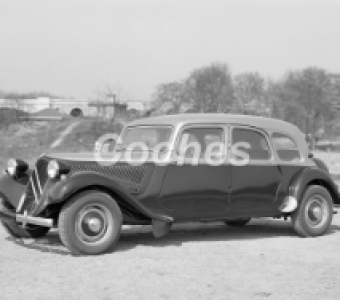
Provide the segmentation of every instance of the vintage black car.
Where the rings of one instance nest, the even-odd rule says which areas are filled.
[[[291,219],[293,227],[298,234],[304,237],[321,236],[329,229],[336,206],[340,204],[338,189],[331,177],[325,164],[311,155],[302,133],[295,125],[279,120],[252,116],[221,114],[185,114],[179,115],[154,117],[133,121],[125,127],[116,143],[112,157],[108,151],[102,156],[98,148],[90,155],[77,154],[73,155],[42,155],[31,169],[23,160],[11,159],[0,182],[0,197],[1,201],[0,216],[3,225],[10,235],[17,237],[43,237],[52,227],[57,227],[62,242],[74,254],[100,254],[116,247],[123,224],[136,225],[151,224],[155,237],[161,237],[169,231],[173,223],[200,221],[221,221],[230,226],[243,226],[253,218],[268,217]]]

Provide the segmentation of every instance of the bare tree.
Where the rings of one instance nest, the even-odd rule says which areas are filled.
[[[233,102],[233,87],[232,78],[228,66],[222,63],[214,63],[209,66],[197,69],[192,72],[186,82],[187,90],[187,96],[192,104],[193,109],[198,112],[226,112],[230,110]]]
[[[323,119],[329,119],[333,113],[334,107],[333,103],[334,97],[330,78],[325,70],[312,67],[299,71],[293,71],[289,72],[284,81],[281,97],[288,99],[290,100],[285,102],[286,110],[289,114],[299,112],[298,117],[305,124],[301,126],[310,140],[310,144],[312,149],[314,148],[315,139],[318,127],[322,122]],[[288,111],[289,107],[293,108]]]
[[[156,109],[161,113],[178,113],[183,111],[183,106],[189,102],[187,96],[187,88],[185,82],[171,82],[169,83],[165,83],[161,84],[156,87],[156,91],[153,96],[153,101],[154,101],[153,105],[155,109]]]
[[[267,94],[265,80],[257,73],[243,73],[236,76],[234,80],[234,95],[235,99],[234,106],[235,111],[244,114],[258,115],[265,116],[270,116],[273,110],[271,101]]]

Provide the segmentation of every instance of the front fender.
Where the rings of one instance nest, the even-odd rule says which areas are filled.
[[[10,204],[15,208],[19,205],[20,200],[26,189],[28,181],[29,181],[30,172],[26,173],[28,174],[25,174],[19,178],[14,178],[8,174],[4,174],[0,179],[0,198],[5,199],[3,200]]]
[[[120,184],[112,179],[104,175],[89,171],[82,171],[84,172],[79,172],[72,175],[65,180],[59,181],[53,185],[49,191],[46,200],[45,207],[50,204],[60,203],[66,201],[73,195],[82,190],[94,187],[105,188],[103,189],[108,190],[117,195],[131,207],[133,207],[136,211],[153,220],[157,220],[165,222],[172,222],[172,218],[167,216],[162,215],[155,213],[140,203],[136,197]]]
[[[313,182],[320,185],[324,186],[330,193],[333,199],[333,203],[340,204],[340,199],[338,189],[331,176],[326,170],[320,169],[316,167],[306,167],[297,173],[293,178],[290,183],[289,188],[289,195],[295,198],[299,203],[301,200],[304,192],[307,185]]]

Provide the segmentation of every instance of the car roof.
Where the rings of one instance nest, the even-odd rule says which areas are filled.
[[[133,121],[127,124],[127,126],[168,125],[179,127],[192,124],[231,124],[255,127],[269,131],[273,131],[285,133],[294,139],[297,143],[304,157],[308,157],[309,150],[304,135],[297,126],[288,122],[278,119],[265,117],[233,114],[213,113],[194,113],[192,114],[186,114],[166,115],[144,118]]]
[[[302,134],[300,130],[294,125],[290,123],[277,119],[264,117],[245,115],[230,114],[214,113],[196,113],[194,114],[187,114],[167,115],[145,118],[136,120],[128,124],[128,126],[147,125],[171,125],[175,126],[179,125],[198,124],[219,124],[223,123],[232,124],[244,125],[275,130],[276,131],[286,132],[292,135]]]

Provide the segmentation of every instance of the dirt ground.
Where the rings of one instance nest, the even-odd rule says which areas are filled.
[[[252,220],[250,224],[242,228],[232,228],[221,223],[176,225],[170,233],[161,239],[154,239],[148,226],[124,228],[120,242],[115,252],[95,257],[72,257],[61,243],[56,231],[49,233],[47,237],[37,240],[16,240],[7,236],[2,227],[0,229],[0,299],[127,299],[291,299],[339,299],[340,291],[340,214],[334,216],[332,225],[327,235],[316,238],[299,238],[293,232],[289,221],[266,219]]]

